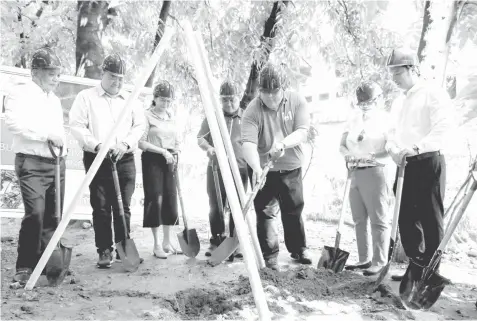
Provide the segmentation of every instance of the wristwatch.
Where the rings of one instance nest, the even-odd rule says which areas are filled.
[[[123,143],[126,147],[128,151],[130,147],[126,142],[122,142],[122,145]]]

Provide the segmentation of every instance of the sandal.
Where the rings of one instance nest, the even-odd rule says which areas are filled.
[[[22,283],[26,283],[29,279],[32,273],[32,269],[30,268],[21,268],[17,269],[16,273],[13,278],[14,281],[17,282]]]
[[[163,245],[164,252],[166,253],[178,255],[183,253],[182,251],[177,249],[172,246],[172,244],[166,244],[168,245]]]
[[[167,259],[168,255],[169,257],[168,253],[167,253],[162,249],[156,250],[158,249],[153,249],[153,255],[157,258],[163,259]]]

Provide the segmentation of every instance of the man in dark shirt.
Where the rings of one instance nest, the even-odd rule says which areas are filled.
[[[264,166],[270,156],[276,153],[283,153],[270,171],[262,188],[255,198],[254,203],[257,216],[257,233],[267,268],[278,270],[277,258],[279,250],[278,231],[276,224],[276,218],[281,211],[286,246],[292,257],[303,264],[311,264],[311,258],[306,251],[306,240],[303,222],[301,215],[304,207],[302,176],[302,162],[304,154],[300,145],[306,141],[310,122],[309,115],[305,98],[296,93],[283,89],[283,74],[276,66],[269,64],[262,68],[259,78],[260,95],[252,100],[243,115],[242,132],[243,152],[246,161],[253,171],[252,181],[254,185],[261,175]]]

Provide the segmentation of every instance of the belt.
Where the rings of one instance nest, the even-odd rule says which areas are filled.
[[[297,169],[292,169],[294,170],[270,170],[270,173],[277,173],[284,174],[292,172],[296,170]]]
[[[45,157],[36,155],[35,155],[20,153],[15,154],[20,157],[29,158],[35,159],[39,161],[48,163],[55,164],[56,162],[54,158]],[[63,157],[59,158],[62,160],[65,158]]]
[[[406,161],[409,162],[414,162],[423,160],[429,158],[437,156],[444,155],[439,151],[435,151],[433,152],[428,152],[416,155],[410,157],[406,157]]]
[[[358,170],[362,170],[366,169],[375,168],[379,166],[364,166],[362,167],[357,167],[353,169]]]

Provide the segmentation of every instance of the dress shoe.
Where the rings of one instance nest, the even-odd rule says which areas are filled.
[[[384,266],[372,266],[369,268],[364,270],[363,273],[364,276],[372,276],[380,273],[383,267]]]
[[[351,265],[345,266],[345,270],[352,271],[358,269],[367,269],[371,267],[372,263],[370,261],[368,262],[359,262],[353,265]]]

